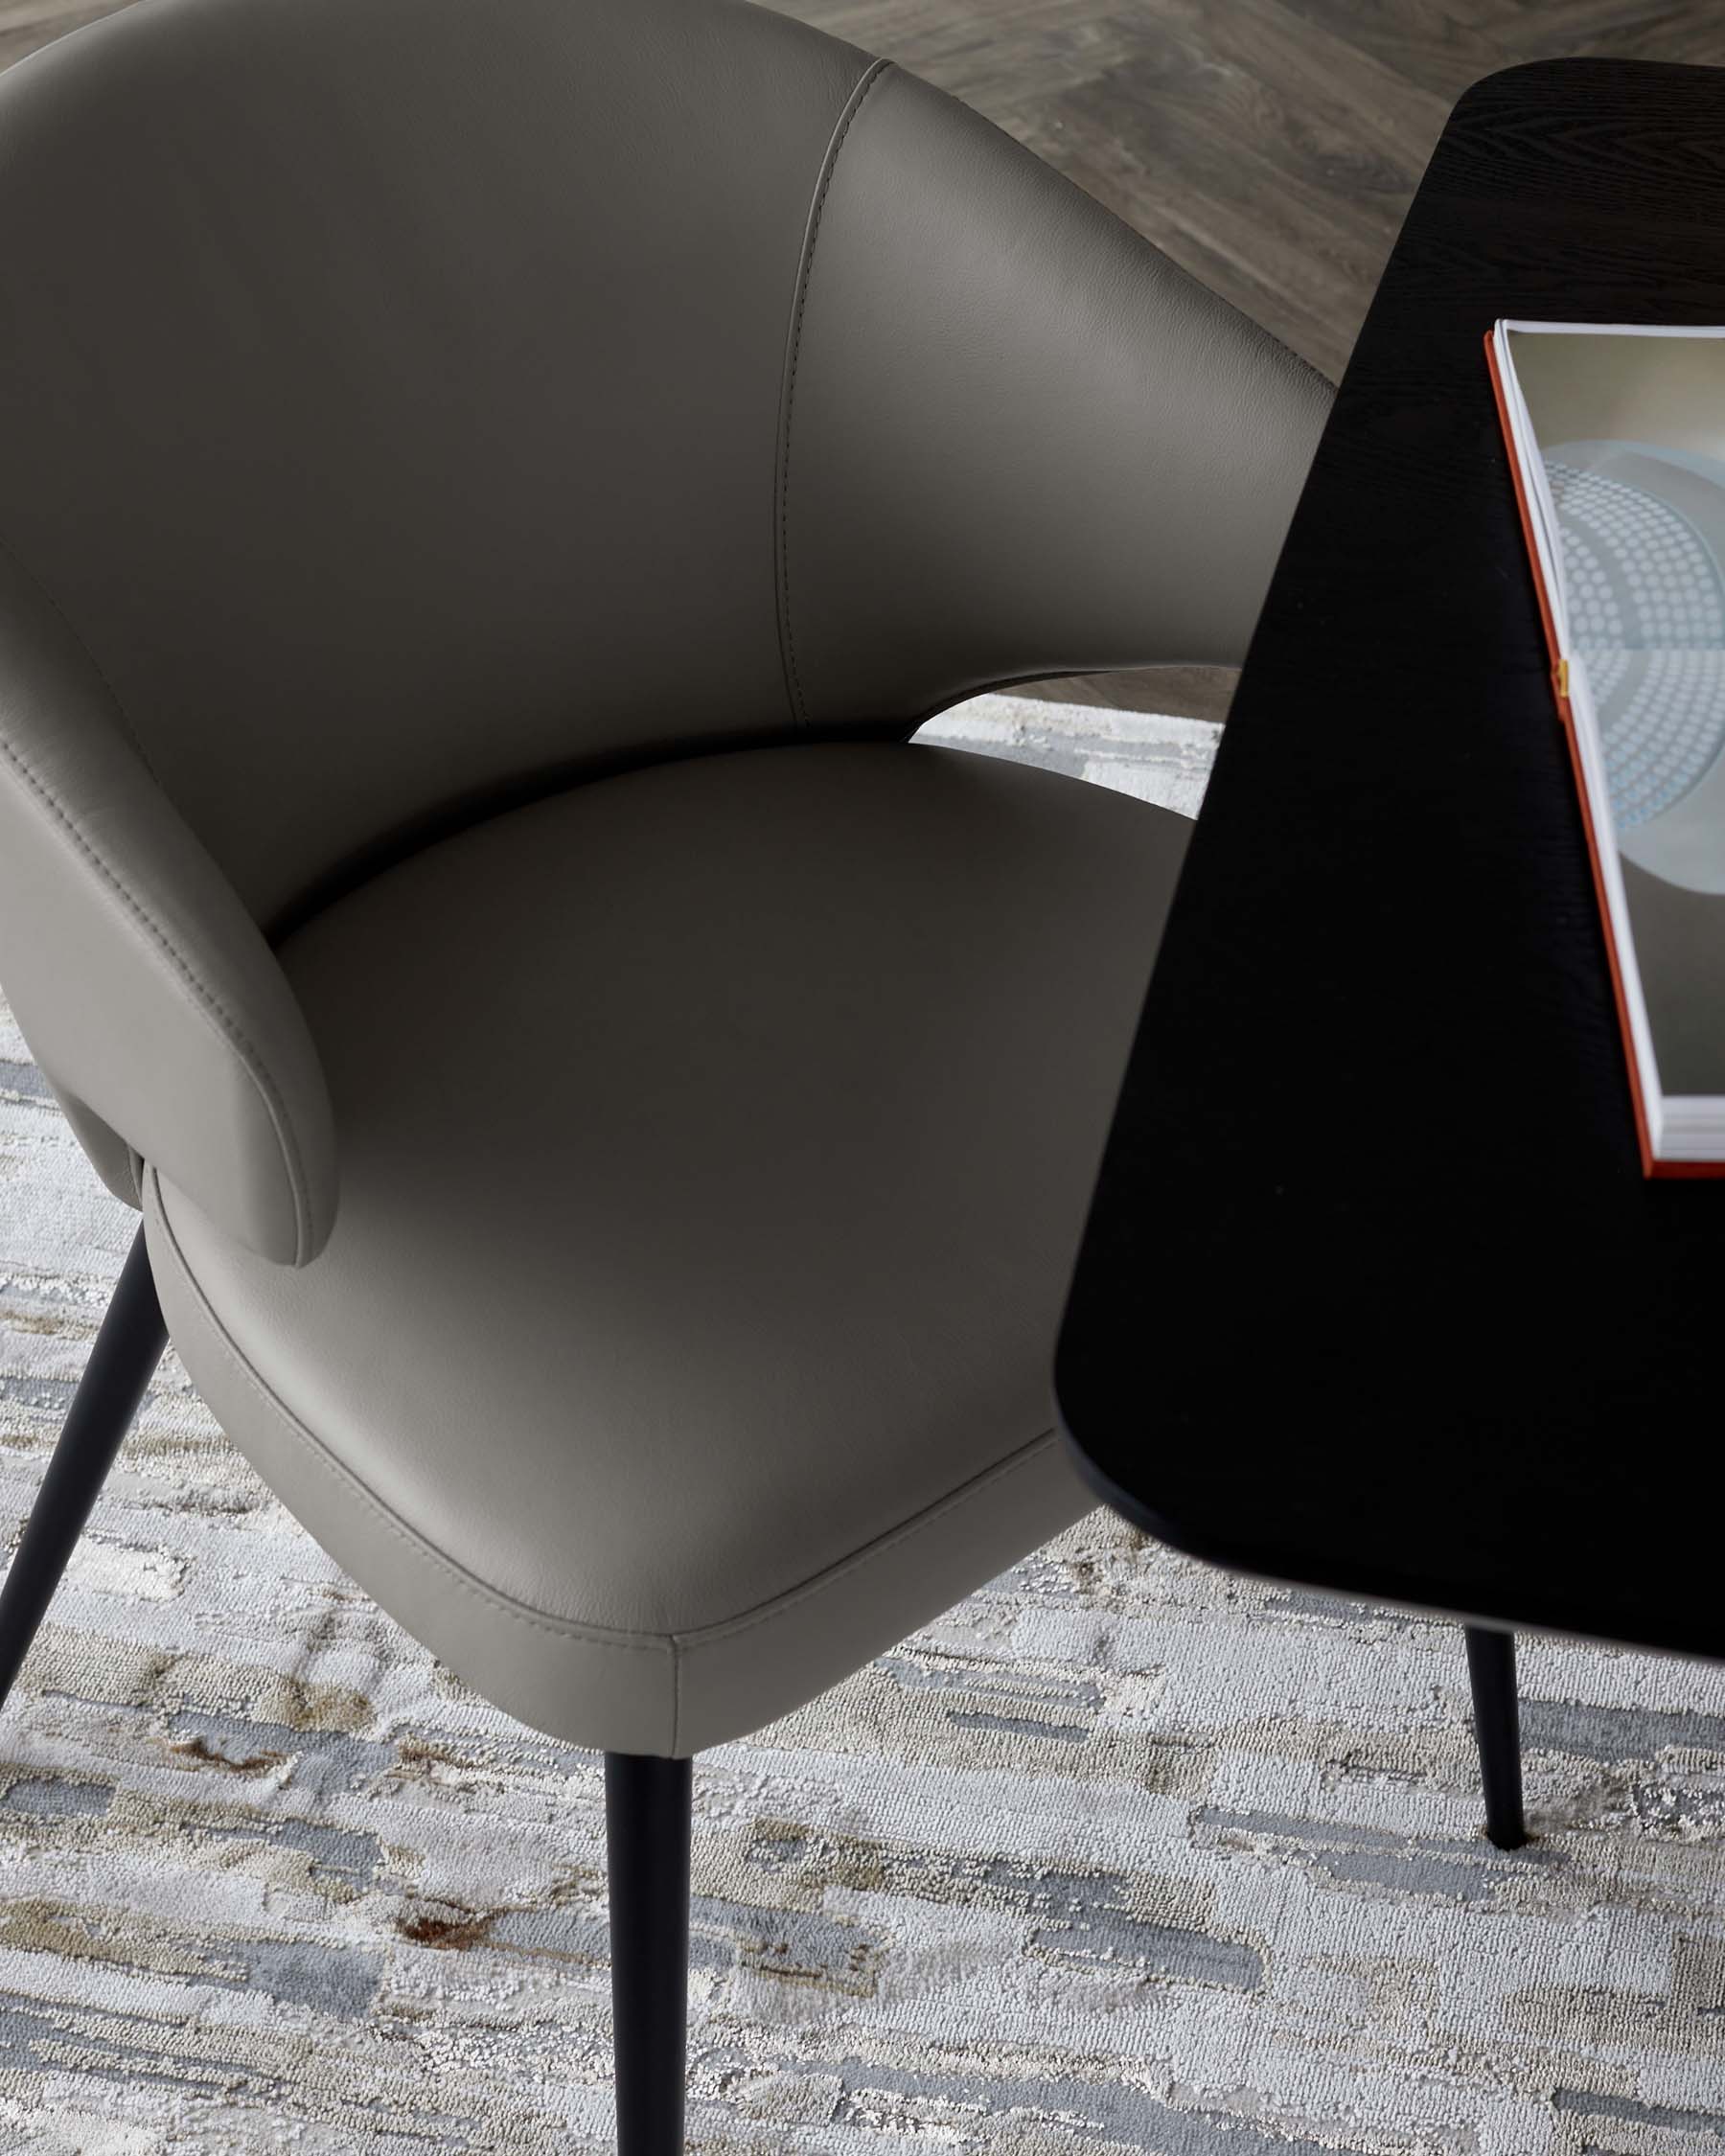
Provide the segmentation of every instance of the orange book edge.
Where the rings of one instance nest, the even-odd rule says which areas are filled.
[[[1597,901],[1621,1030],[1643,1171],[1647,1178],[1725,1178],[1725,1162],[1675,1161],[1656,1158],[1652,1152],[1647,1115],[1629,1017],[1626,994],[1610,912],[1599,844],[1587,791],[1572,705],[1567,691],[1567,669],[1558,646],[1552,605],[1546,587],[1495,346],[1495,331],[1487,331],[1483,342],[1506,447],[1529,564],[1536,593],[1549,659],[1552,693],[1566,740],[1588,846]]]

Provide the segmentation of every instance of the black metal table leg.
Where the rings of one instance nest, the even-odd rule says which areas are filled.
[[[1482,1763],[1488,1840],[1502,1849],[1520,1847],[1527,1840],[1523,1799],[1514,1633],[1470,1626],[1465,1631],[1475,1725]]]

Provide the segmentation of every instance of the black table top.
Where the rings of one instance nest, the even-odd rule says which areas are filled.
[[[1197,1555],[1269,1576],[1460,1615],[1725,1658],[1725,1512],[1716,1496],[1725,1415],[1725,1181],[1644,1179],[1590,865],[1482,342],[1495,317],[1725,325],[1725,70],[1571,59],[1492,75],[1457,104],[1402,230],[1337,399],[1258,625],[1159,955],[1093,1202],[1061,1339],[1055,1383],[1069,1439],[1095,1490],[1154,1534]]]

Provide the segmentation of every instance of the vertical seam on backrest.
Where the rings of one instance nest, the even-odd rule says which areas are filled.
[[[837,123],[820,169],[804,237],[786,347],[775,465],[774,551],[779,637],[783,673],[794,722],[808,722],[809,716],[796,663],[791,613],[788,518],[791,424],[804,313],[822,211],[844,139],[874,82],[893,63],[876,58],[855,85]]]

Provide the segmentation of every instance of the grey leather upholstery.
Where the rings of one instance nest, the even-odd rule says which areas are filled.
[[[1089,1507],[1055,1435],[1050,1350],[1112,1107],[1188,825],[1166,812],[1026,766],[930,746],[808,745],[688,758],[567,791],[442,842],[370,883],[286,942],[281,958],[322,1048],[334,1097],[342,1204],[321,1257],[297,1272],[247,1252],[151,1168],[146,1222],[170,1334],[223,1427],[314,1534],[393,1614],[478,1688],[535,1726],[612,1750],[682,1754],[750,1731],[837,1681]]]
[[[280,1262],[304,1263],[323,1242],[334,1210],[335,1168],[324,1075],[303,1017],[257,925],[150,771],[110,693],[58,608],[0,553],[0,973],[21,1025],[54,1084],[119,1131],[139,1153],[168,1168],[254,1248]],[[80,1138],[95,1136],[112,1175],[112,1159],[98,1125]]]
[[[1055,1525],[1083,1501],[1039,1442],[1060,1283],[1179,845],[1166,818],[1045,775],[965,774],[906,739],[925,716],[983,683],[1140,660],[1240,657],[1328,401],[1322,381],[1001,132],[890,65],[743,0],[143,0],[0,75],[0,977],[34,1050],[110,1188],[140,1198],[176,1343],[235,1438],[359,1579],[495,1698],[585,1742],[681,1749],[794,1702]],[[450,1089],[476,1058],[516,1074],[473,1117]],[[457,976],[483,1046],[450,1043],[429,1006]],[[760,1617],[818,1579],[822,1625]],[[386,1352],[361,1368],[357,1313]],[[616,1636],[636,1682],[604,1676]]]
[[[917,717],[989,684],[1069,670],[1177,662],[1240,663],[1329,397],[1320,378],[998,128],[930,84],[888,66],[867,78],[819,203],[791,354],[781,565],[794,700],[803,719],[858,721],[887,713]]]

